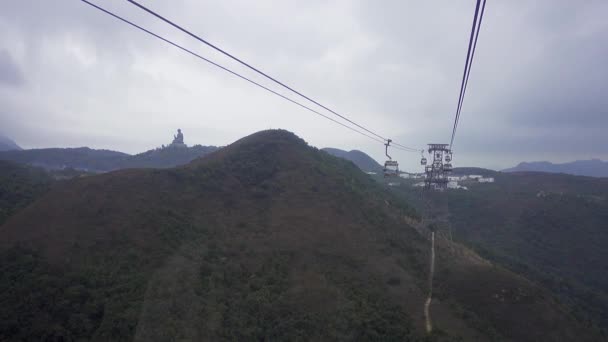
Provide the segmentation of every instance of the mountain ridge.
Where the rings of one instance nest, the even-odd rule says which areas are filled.
[[[521,162],[515,167],[502,170],[504,172],[518,172],[529,171],[553,173],[562,173],[581,176],[602,177],[608,177],[608,163],[599,159],[591,159],[589,160],[580,160],[564,163],[552,163],[547,161],[529,162]]]
[[[20,150],[22,150],[22,148],[9,138],[0,134],[0,151]]]
[[[167,168],[185,164],[195,159],[218,149],[218,147],[210,146],[195,145],[190,147],[178,147],[168,146],[151,150],[133,155],[121,152],[103,149],[92,149],[87,147],[69,148],[51,148],[7,151],[0,151],[0,159],[44,168],[48,170],[58,170],[68,168],[92,172],[105,172],[128,168]]]
[[[377,161],[365,153],[361,151],[357,150],[353,150],[347,151],[335,148],[328,147],[320,149],[334,156],[342,158],[351,161],[356,165],[363,171],[368,172],[381,172],[383,168]]]

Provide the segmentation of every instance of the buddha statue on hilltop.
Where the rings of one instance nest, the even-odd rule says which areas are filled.
[[[174,139],[172,143],[173,144],[184,144],[184,139],[183,135],[180,128],[179,130],[178,128],[177,135],[174,135]]]

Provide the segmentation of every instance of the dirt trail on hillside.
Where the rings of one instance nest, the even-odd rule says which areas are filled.
[[[432,300],[433,284],[434,271],[435,261],[435,252],[434,243],[435,239],[434,232],[431,232],[431,256],[430,261],[429,284],[429,291],[427,299],[424,306],[424,312],[426,325],[426,329],[427,333],[431,333],[432,329],[432,323],[430,313],[430,305]]]

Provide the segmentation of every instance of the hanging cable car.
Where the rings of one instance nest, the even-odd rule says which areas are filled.
[[[450,151],[446,154],[445,159],[445,161],[449,163],[450,161],[451,163],[452,157],[452,152]]]
[[[447,163],[443,165],[443,171],[448,172],[452,172],[452,165],[449,163]]]
[[[385,161],[384,167],[383,172],[384,170],[384,177],[394,177],[399,176],[399,172],[398,163],[397,161],[393,161],[391,156],[389,155],[388,154],[388,147],[389,147],[392,140],[390,139],[389,138],[385,144],[385,153],[387,157],[389,160]]]
[[[421,165],[423,165],[423,166],[427,164],[427,160],[424,156],[424,150],[421,150],[421,157],[422,155],[421,161]]]

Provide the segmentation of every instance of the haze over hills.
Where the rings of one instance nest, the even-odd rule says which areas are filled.
[[[350,163],[318,151],[287,131],[264,131],[247,137],[187,165],[172,169],[131,169],[72,179],[54,188],[0,226],[0,332],[1,340],[148,340],[152,339],[181,340],[419,340],[425,338],[422,310],[428,290],[429,233],[416,211]],[[437,240],[436,299],[431,306],[435,328],[430,340],[520,341],[559,340],[595,341],[599,337],[578,322],[544,290],[525,279],[480,258],[472,252],[439,236]]]
[[[0,134],[0,151],[20,150],[21,150],[21,147],[17,145],[14,141]]]
[[[368,172],[381,172],[383,168],[378,162],[365,153],[361,151],[357,150],[346,151],[339,149],[326,147],[322,149],[324,151],[334,156],[342,158],[351,161],[358,167],[363,171]]]
[[[574,175],[597,177],[608,177],[608,162],[597,159],[592,159],[590,160],[581,160],[559,164],[555,164],[547,161],[535,162],[523,162],[514,167],[503,170],[503,172],[509,172],[532,171],[554,173],[562,173]]]

